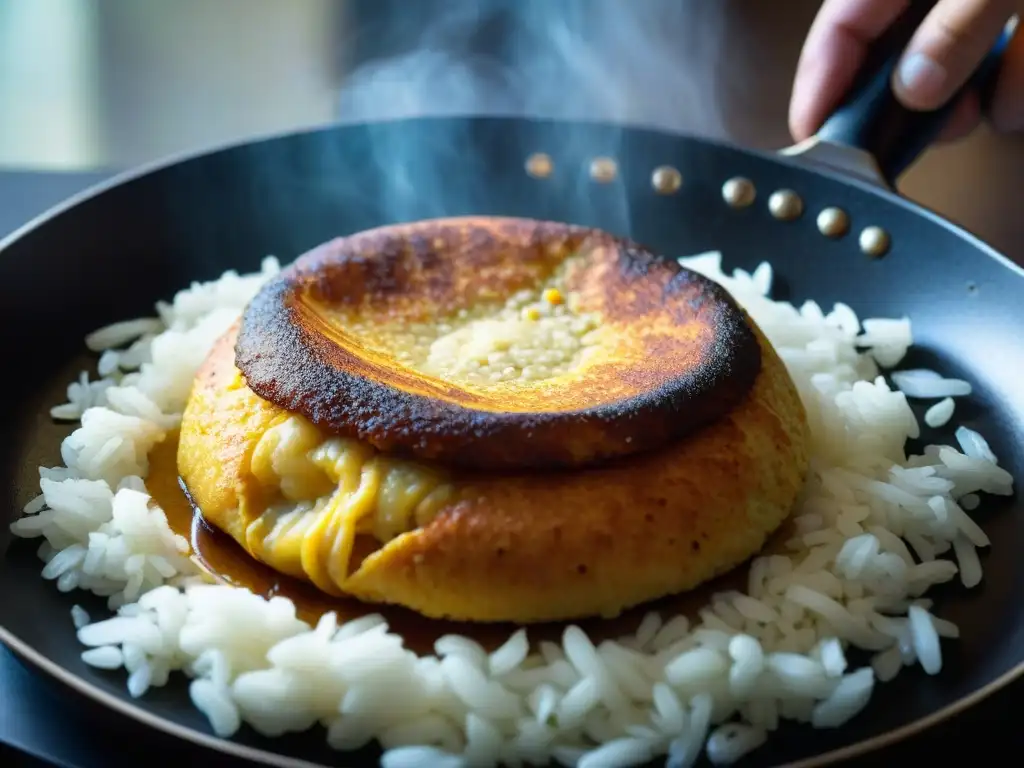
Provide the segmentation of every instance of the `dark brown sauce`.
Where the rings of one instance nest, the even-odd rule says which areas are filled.
[[[330,596],[308,583],[279,573],[252,558],[236,541],[207,523],[198,509],[194,509],[179,480],[176,463],[177,437],[176,433],[155,446],[150,455],[150,468],[146,483],[149,493],[164,511],[172,529],[190,540],[193,560],[219,582],[246,588],[264,597],[283,596],[292,600],[301,619],[313,626],[324,613],[335,611],[339,623],[377,612],[385,618],[391,630],[403,636],[407,647],[420,653],[431,652],[434,642],[443,635],[454,633],[470,637],[489,649],[498,647],[517,627],[512,624],[481,624],[429,619],[409,610],[393,606],[369,604],[357,600]],[[633,634],[646,612],[658,610],[665,620],[680,613],[693,617],[714,592],[732,589],[745,590],[747,567],[743,566],[693,591],[634,608],[613,619],[594,619],[533,625],[528,630],[533,643],[543,640],[558,641],[569,623],[581,626],[595,642]]]

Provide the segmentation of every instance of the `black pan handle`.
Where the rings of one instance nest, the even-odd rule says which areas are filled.
[[[914,33],[937,2],[933,0],[912,0],[903,14],[870,49],[867,58],[846,99],[826,121],[817,133],[817,140],[859,149],[871,155],[886,182],[892,184],[920,155],[935,140],[960,97],[972,89],[978,93],[984,115],[992,99],[1003,54],[1012,32],[1007,27],[973,75],[957,93],[939,109],[930,112],[910,110],[897,101],[891,87],[891,80],[902,53]]]

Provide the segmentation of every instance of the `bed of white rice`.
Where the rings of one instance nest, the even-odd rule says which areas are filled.
[[[65,467],[40,469],[40,494],[11,529],[21,538],[41,537],[42,575],[63,591],[82,589],[107,597],[115,616],[91,618],[78,606],[71,612],[86,663],[104,670],[126,669],[128,691],[137,698],[178,672],[190,676],[190,696],[215,733],[228,738],[245,723],[269,737],[324,724],[330,746],[346,751],[378,740],[386,768],[558,764],[588,768],[637,765],[665,755],[672,767],[691,766],[704,750],[713,764],[728,764],[758,747],[787,718],[819,728],[838,728],[865,708],[875,687],[915,664],[934,675],[942,668],[942,642],[957,637],[958,628],[933,614],[928,588],[957,578],[971,588],[983,578],[977,550],[990,542],[969,514],[983,493],[1011,494],[1012,481],[979,433],[960,427],[956,446],[928,446],[920,456],[906,456],[905,442],[921,433],[906,396],[934,400],[925,419],[930,428],[953,418],[955,398],[970,396],[971,384],[920,370],[892,375],[896,390],[879,375],[878,365],[896,366],[913,341],[909,319],[859,319],[849,306],[794,305],[770,300],[771,266],[725,276],[718,253],[681,260],[725,285],[759,323],[787,363],[803,398],[813,430],[812,470],[785,552],[754,559],[745,592],[718,593],[695,618],[646,614],[633,635],[595,645],[579,627],[568,627],[560,641],[531,646],[523,629],[490,654],[468,637],[444,636],[427,657],[412,653],[378,615],[339,625],[331,613],[313,627],[297,619],[294,604],[281,597],[265,600],[242,589],[203,583],[190,562],[188,541],[170,531],[164,514],[146,495],[147,453],[179,420],[194,373],[212,344],[279,265],[268,258],[257,275],[227,273],[214,283],[194,284],[157,308],[158,317],[117,324],[90,335],[86,344],[100,354],[98,382],[82,374],[52,415],[81,423],[60,447]],[[870,651],[870,665],[852,669],[846,660],[849,649]]]

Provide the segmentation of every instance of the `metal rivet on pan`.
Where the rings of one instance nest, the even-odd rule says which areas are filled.
[[[652,185],[657,193],[667,195],[673,194],[680,189],[682,182],[682,178],[680,173],[676,168],[669,166],[660,166],[653,171],[652,176]]]
[[[777,219],[785,221],[789,221],[794,220],[800,217],[803,211],[803,201],[794,191],[787,189],[782,189],[773,193],[769,199],[768,205],[771,215]]]
[[[722,190],[722,196],[726,203],[732,207],[737,209],[747,207],[754,202],[756,195],[756,189],[752,181],[746,178],[740,177],[736,177],[726,181],[723,185]]]
[[[598,157],[591,162],[590,169],[590,174],[592,179],[600,183],[608,183],[615,179],[617,172],[617,164],[615,160],[607,157]]]
[[[881,228],[876,226],[870,226],[862,230],[859,236],[859,245],[863,253],[873,258],[879,258],[885,255],[890,246],[890,238],[887,232]]]
[[[527,158],[526,165],[526,170],[529,175],[538,178],[546,178],[550,176],[553,170],[553,164],[550,156],[544,153],[534,153]]]
[[[817,226],[822,235],[832,238],[842,237],[849,230],[850,220],[848,214],[843,210],[837,207],[830,207],[822,210],[817,217]]]

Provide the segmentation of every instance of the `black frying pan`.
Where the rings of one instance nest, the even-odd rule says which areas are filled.
[[[10,519],[37,490],[37,466],[59,464],[58,444],[68,429],[52,425],[46,414],[78,371],[95,363],[82,354],[82,336],[105,323],[150,313],[153,303],[195,280],[215,278],[226,269],[253,270],[267,252],[287,260],[332,237],[395,221],[464,214],[497,214],[569,221],[626,234],[674,257],[719,248],[729,268],[770,260],[777,270],[776,297],[792,300],[846,301],[862,316],[912,316],[917,345],[906,365],[932,367],[973,381],[976,394],[959,410],[959,421],[986,434],[1004,467],[1024,479],[1024,403],[1019,383],[1024,367],[1024,273],[984,243],[885,188],[932,139],[944,114],[909,114],[896,106],[886,85],[891,63],[883,54],[897,49],[923,12],[915,5],[906,26],[884,42],[873,70],[819,134],[818,141],[787,158],[757,154],[692,138],[608,125],[501,118],[421,119],[326,128],[221,149],[132,173],[71,200],[0,243],[0,327],[6,328],[6,409],[0,444],[0,463]],[[938,592],[941,613],[965,629],[961,641],[945,648],[945,669],[936,679],[911,670],[878,690],[868,711],[837,732],[786,728],[744,764],[810,763],[879,746],[951,714],[1024,672],[1024,568],[1017,553],[1024,542],[1024,508],[1015,500],[990,502],[981,519],[995,546],[984,556],[986,582],[968,595],[955,586]],[[139,703],[127,697],[123,676],[98,672],[83,665],[67,613],[75,601],[101,616],[100,601],[65,595],[40,578],[34,543],[11,542],[5,525],[0,536],[1,638],[21,657],[103,704],[199,744],[267,762],[285,763],[287,758],[337,765],[318,733],[271,742],[245,731],[230,743],[215,740],[179,684],[151,693]],[[748,207],[732,207],[723,200],[723,183],[738,176],[751,180],[758,194]],[[850,230],[841,237],[824,237],[816,223],[819,211],[835,206],[849,214]],[[792,190],[802,203],[802,214],[792,219],[773,216],[769,201],[777,190]],[[880,227],[890,240],[884,254],[866,255],[859,236],[867,227]],[[671,193],[652,187],[652,171],[664,165],[678,170],[683,185]],[[554,168],[549,177],[536,178],[524,172],[524,160],[536,151],[549,154]],[[598,184],[588,172],[596,157],[615,158],[619,172],[613,181]],[[848,172],[818,165],[839,161]],[[870,156],[880,172],[872,178]]]

